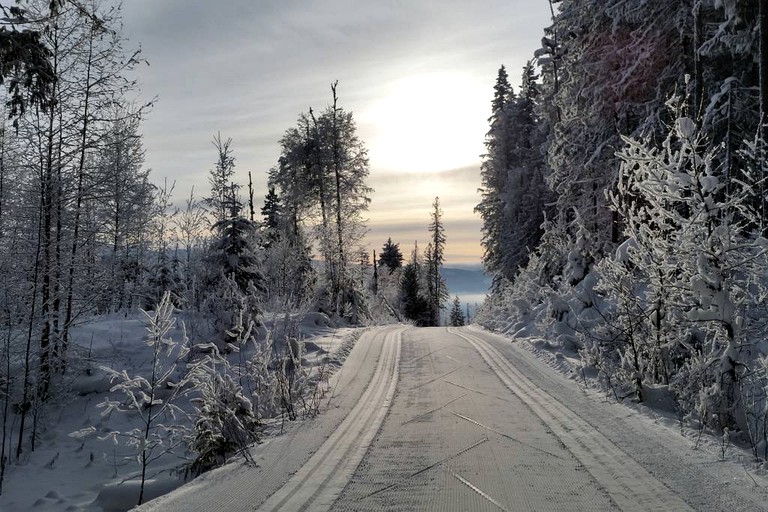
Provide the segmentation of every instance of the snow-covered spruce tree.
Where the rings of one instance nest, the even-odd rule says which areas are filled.
[[[195,460],[190,464],[190,470],[196,475],[222,464],[231,456],[237,453],[242,454],[249,463],[253,462],[248,451],[249,446],[259,440],[256,431],[258,419],[252,403],[243,387],[243,379],[247,378],[248,372],[245,368],[233,368],[215,344],[198,345],[197,349],[207,350],[207,354],[200,360],[195,363],[190,373],[190,381],[195,390],[196,396],[191,400],[196,410],[194,426],[188,441],[190,449],[196,454]],[[237,324],[229,335],[234,341],[230,349],[242,351],[247,342],[252,340],[251,334],[254,324],[251,320],[246,327],[243,323],[243,310],[240,310]]]
[[[539,87],[532,63],[528,63],[523,69],[520,93],[516,96],[508,82],[505,67],[501,67],[496,83],[489,131],[486,137],[487,152],[482,165],[482,199],[475,209],[483,219],[483,229],[484,263],[487,271],[494,276],[494,288],[501,286],[502,280],[512,281],[519,268],[525,264],[530,253],[538,243],[542,232],[541,228],[551,195],[544,181],[545,162],[541,150],[545,137],[538,115]]]
[[[241,291],[245,292],[249,286],[254,286],[258,289],[264,289],[263,278],[259,269],[258,242],[259,237],[257,225],[241,215],[242,206],[236,196],[236,192],[232,189],[226,204],[228,208],[228,217],[213,224],[215,236],[209,252],[208,261],[214,268],[225,276],[234,280],[237,284]]]
[[[103,408],[102,415],[107,416],[115,412],[122,413],[134,418],[139,426],[127,431],[113,431],[103,438],[112,438],[116,444],[122,439],[127,445],[136,449],[140,470],[140,485],[138,504],[143,502],[147,471],[154,462],[183,445],[187,430],[184,419],[188,414],[176,404],[180,399],[192,392],[191,374],[185,371],[185,362],[189,349],[187,336],[183,335],[181,340],[175,340],[169,335],[176,322],[173,316],[174,310],[170,294],[166,292],[153,313],[144,312],[149,322],[146,343],[152,351],[150,375],[129,375],[126,370],[119,371],[108,367],[101,367],[110,377],[112,384],[111,392],[122,394],[123,400],[106,398],[98,407]],[[86,434],[94,431],[90,429],[81,433]]]
[[[455,296],[450,313],[449,318],[449,325],[454,326],[465,326],[465,318],[464,313],[462,309],[461,303],[458,296]]]
[[[503,265],[504,251],[502,244],[502,234],[506,228],[504,221],[505,196],[507,188],[507,176],[509,149],[509,129],[507,111],[515,96],[508,79],[506,68],[502,65],[499,70],[494,88],[494,96],[489,120],[490,128],[486,136],[485,144],[487,151],[481,166],[481,202],[474,208],[483,220],[483,232],[482,243],[484,250],[483,260],[486,271],[501,278]]]
[[[758,219],[752,198],[759,179],[755,176],[750,182],[728,179],[717,165],[716,149],[708,149],[694,119],[685,116],[676,99],[671,103],[678,115],[673,129],[660,148],[625,137],[627,147],[618,154],[621,159],[621,182],[628,234],[635,238],[635,247],[628,250],[630,261],[645,274],[646,287],[645,304],[650,334],[656,329],[670,330],[660,338],[669,379],[684,413],[696,415],[700,421],[718,428],[747,430],[745,405],[741,397],[744,377],[751,363],[754,329],[760,325],[753,313],[764,294],[766,261],[765,242],[745,219]]]
[[[401,250],[400,252],[399,244],[393,243],[390,236],[387,241],[383,246],[378,261],[378,266],[385,266],[389,269],[389,273],[392,274],[397,269],[402,267],[403,257]]]
[[[276,241],[280,236],[281,228],[281,220],[283,215],[281,202],[273,184],[268,184],[268,192],[265,196],[263,205],[260,211],[262,218],[261,233],[262,231],[262,248],[269,249],[272,243]]]
[[[501,276],[508,280],[513,280],[520,267],[527,263],[530,252],[536,248],[541,236],[545,213],[549,208],[552,196],[544,181],[545,163],[540,149],[544,142],[544,134],[540,126],[536,111],[539,98],[539,87],[533,66],[530,62],[523,68],[521,86],[518,94],[508,107],[506,113],[508,128],[508,155],[507,183],[504,195],[504,228],[500,234],[500,244],[504,248],[501,260]]]
[[[230,215],[231,210],[232,180],[234,176],[235,160],[231,146],[232,142],[231,138],[222,141],[220,132],[213,138],[213,144],[217,151],[218,157],[217,161],[214,167],[210,172],[209,180],[212,196],[205,198],[204,202],[213,216],[213,220],[214,224],[226,220]]]
[[[237,312],[242,307],[246,307],[248,320],[256,321],[260,311],[259,303],[263,296],[265,289],[264,278],[260,268],[261,263],[258,251],[259,234],[256,224],[241,216],[241,206],[233,186],[228,199],[229,217],[214,224],[214,238],[206,259],[209,265],[208,287],[212,290],[206,301],[207,308],[214,316],[216,330],[224,336],[225,343],[231,341],[227,333],[237,322]]]

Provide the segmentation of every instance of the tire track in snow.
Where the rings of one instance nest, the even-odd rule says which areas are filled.
[[[692,510],[685,502],[654,477],[632,458],[567,407],[536,386],[518,370],[494,347],[477,336],[449,328],[449,332],[462,338],[472,345],[509,390],[519,397],[553,432],[605,490],[623,511],[645,511]]]
[[[296,473],[287,483],[262,504],[259,510],[328,510],[349,480],[362,459],[373,438],[378,431],[392,401],[398,380],[402,335],[403,329],[385,332],[382,351],[374,374],[365,391],[346,418],[311,458]]]

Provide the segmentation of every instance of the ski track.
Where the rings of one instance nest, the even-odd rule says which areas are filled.
[[[586,390],[528,350],[508,338],[475,326],[458,329],[482,338],[496,349],[511,364],[528,378],[538,389],[559,400],[562,405],[583,419],[589,429],[599,432],[652,475],[686,502],[694,510],[741,512],[768,511],[768,482],[761,476],[748,474],[745,464],[722,460],[720,454],[703,447],[696,447],[695,441],[682,436],[678,429],[667,425],[607,398],[603,394]]]
[[[712,453],[690,449],[685,439],[624,407],[581,392],[574,380],[569,380],[509,340],[474,327],[413,329],[400,325],[374,329],[363,335],[332,382],[333,395],[318,418],[289,425],[286,434],[270,439],[253,450],[259,468],[231,464],[207,474],[140,510],[200,512],[204,511],[283,510],[435,510],[648,511],[727,510],[731,512],[767,510],[768,487],[763,484],[748,485],[748,475],[737,465],[719,461]]]
[[[381,421],[395,388],[400,342],[405,326],[390,326],[366,331],[357,342],[340,370],[333,375],[329,384],[332,395],[323,399],[321,414],[317,418],[287,423],[285,433],[268,438],[262,444],[254,446],[251,451],[257,465],[250,467],[236,460],[202,475],[173,492],[138,507],[137,511],[180,512],[238,512],[263,509],[271,510],[266,502],[303,469],[315,453],[319,452],[340,431],[345,429],[345,420],[354,413],[364,421]],[[343,486],[345,477],[354,469],[345,459],[344,464],[337,465],[332,475],[317,468],[311,481],[305,482],[306,489],[314,488],[311,508],[298,504],[294,510],[305,508],[315,510],[327,508],[320,505],[327,501],[332,486]],[[376,434],[374,430],[358,428],[362,439],[354,440],[352,430],[347,429],[348,434],[336,447],[346,446],[346,455],[352,458],[362,456],[366,448],[359,442]],[[380,400],[374,414],[360,415],[360,408],[371,410],[365,407],[366,398]],[[376,380],[386,391],[372,394],[377,389],[371,382]],[[292,510],[287,504],[280,510]],[[350,451],[350,443],[356,446]]]
[[[258,510],[328,510],[352,476],[383,420],[393,397],[398,379],[402,330],[387,333],[381,355],[374,375],[361,398],[342,423],[302,468],[279,490],[268,499]]]
[[[379,432],[356,471],[331,509],[341,511],[423,510],[456,511],[530,510],[568,512],[576,510],[611,511],[618,509],[605,491],[532,411],[517,397],[507,390],[473,347],[460,337],[449,333],[444,327],[410,330],[403,340],[403,363],[396,397]]]
[[[492,346],[479,337],[449,328],[450,332],[463,338],[475,348],[508,389],[520,398],[553,432],[603,487],[622,511],[663,511],[674,510],[681,511],[692,510],[687,504],[608,439],[569,409],[535,385]]]

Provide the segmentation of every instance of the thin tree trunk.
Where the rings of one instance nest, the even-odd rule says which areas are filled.
[[[341,288],[341,274],[346,266],[343,242],[342,208],[341,193],[341,172],[340,137],[337,114],[337,96],[336,89],[338,82],[331,84],[333,99],[332,137],[333,151],[333,163],[335,182],[336,214],[336,220],[338,268],[335,276],[336,280],[334,287],[337,301],[339,299]]]
[[[59,107],[59,131],[58,135],[55,195],[56,207],[55,215],[56,219],[56,230],[54,254],[54,258],[52,322],[54,364],[58,371],[63,365],[61,342],[60,324],[61,290],[62,248],[62,219],[64,195],[64,189],[62,173],[63,133],[63,112]]]
[[[4,345],[4,349],[6,356],[6,376],[4,390],[3,415],[2,438],[2,446],[0,449],[0,497],[2,492],[5,470],[7,465],[6,454],[9,437],[7,422],[9,413],[9,407],[11,391],[11,375],[10,352],[10,348],[12,333],[12,324],[7,306],[9,301],[8,290],[6,287],[5,294],[5,299],[7,314],[7,333]]]
[[[26,417],[30,408],[31,382],[30,383],[31,364],[30,360],[33,330],[37,298],[40,264],[41,240],[39,233],[41,226],[41,218],[38,216],[38,233],[33,278],[33,285],[31,306],[28,326],[24,365],[24,374],[20,418],[18,441],[16,453],[17,462],[21,456],[23,445],[23,436]]]
[[[249,201],[250,221],[253,222],[255,221],[254,196],[254,193],[252,179],[252,175],[250,171],[248,173],[249,180],[248,184],[249,196]]]
[[[38,390],[38,399],[43,402],[48,398],[50,389],[51,369],[51,349],[50,345],[52,328],[51,307],[51,290],[52,286],[51,277],[52,269],[53,191],[54,132],[56,117],[56,95],[59,91],[58,82],[58,33],[55,23],[52,32],[52,65],[54,74],[53,81],[53,98],[49,109],[45,148],[45,156],[41,183],[42,187],[42,199],[41,203],[43,222],[43,270],[41,296],[42,302],[42,317],[43,323],[40,341],[40,360]],[[32,440],[36,435],[33,431]]]
[[[760,53],[759,60],[760,89],[759,136],[759,163],[761,171],[760,179],[761,223],[762,232],[763,236],[768,236],[768,205],[766,205],[765,183],[766,175],[766,157],[765,153],[768,142],[768,134],[766,134],[766,122],[768,122],[768,0],[759,0]]]
[[[67,293],[64,329],[62,339],[62,373],[66,372],[66,358],[69,342],[69,331],[73,318],[73,293],[75,270],[75,264],[78,250],[80,222],[83,194],[87,136],[89,127],[89,114],[91,85],[91,69],[93,58],[93,29],[92,27],[89,43],[88,57],[86,71],[83,122],[81,133],[80,150],[77,173],[77,185],[73,226],[72,243],[70,249],[70,257],[67,281]]]

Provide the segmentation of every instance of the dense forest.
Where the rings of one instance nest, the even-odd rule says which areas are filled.
[[[674,399],[679,420],[720,433],[731,432],[753,447],[755,457],[768,457],[768,354],[765,300],[768,287],[765,106],[768,99],[768,21],[765,2],[754,0],[710,0],[670,2],[662,0],[550,0],[552,22],[522,74],[522,84],[513,88],[503,65],[497,75],[482,172],[482,200],[476,209],[483,218],[484,264],[495,281],[480,321],[487,327],[518,336],[539,336],[553,349],[581,356],[583,378],[594,376],[619,399],[643,400],[649,391],[666,393]]]

